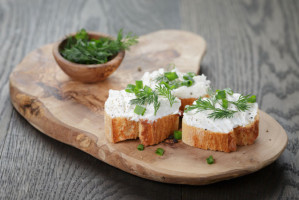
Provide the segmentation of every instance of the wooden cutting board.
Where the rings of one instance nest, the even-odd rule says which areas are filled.
[[[143,151],[137,151],[138,139],[114,144],[107,142],[104,135],[104,103],[108,96],[108,89],[124,89],[127,84],[141,78],[142,74],[146,71],[152,71],[172,63],[176,64],[179,69],[184,72],[192,71],[198,73],[200,62],[205,53],[206,47],[205,41],[199,36],[188,32],[173,30],[163,30],[140,37],[140,43],[126,53],[125,59],[117,71],[109,77],[106,81],[95,84],[85,84],[71,80],[57,65],[52,55],[53,43],[35,50],[26,56],[22,62],[15,68],[10,77],[10,94],[12,103],[18,112],[31,124],[43,133],[57,140],[75,147],[111,165],[129,173],[145,178],[162,182],[182,184],[202,185],[236,177],[254,172],[271,163],[282,153],[287,143],[287,136],[284,130],[272,117],[261,111],[260,116],[260,134],[254,145],[239,147],[237,151],[232,153],[225,153],[198,149],[186,145],[181,142],[172,145],[163,143],[155,146],[148,147]],[[214,165],[207,165],[206,158],[212,154],[216,161]],[[155,150],[159,147],[165,149],[165,154],[161,156],[156,155]]]

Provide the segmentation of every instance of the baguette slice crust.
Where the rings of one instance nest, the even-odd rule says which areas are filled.
[[[259,112],[257,112],[257,114],[253,122],[244,127],[240,126],[236,127],[234,130],[235,136],[236,134],[236,139],[237,145],[243,146],[246,145],[252,145],[258,136],[259,132]]]
[[[142,145],[147,146],[157,144],[161,142],[171,135],[175,130],[178,130],[179,122],[179,115],[177,114],[165,116],[160,118],[153,122],[149,122],[148,120],[132,121],[127,118],[121,117],[111,118],[105,111],[105,135],[109,142],[115,143],[126,140],[131,139],[136,139],[139,137]]]
[[[182,125],[182,141],[188,145],[203,149],[207,149],[226,152],[231,152],[237,150],[237,145],[244,145],[253,144],[258,135],[259,131],[259,114],[258,112],[253,122],[244,127],[239,126],[235,128],[229,133],[224,133],[214,132],[200,128],[194,127],[189,125],[185,123],[184,118]]]
[[[115,143],[118,142],[129,139],[134,139],[138,138],[139,127],[139,123],[135,121],[128,120],[127,118],[121,117],[111,118],[105,111],[105,118],[104,116],[105,126],[105,135],[109,142]]]

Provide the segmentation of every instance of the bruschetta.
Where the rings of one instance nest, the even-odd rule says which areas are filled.
[[[171,89],[174,96],[178,97],[181,101],[181,105],[180,110],[183,111],[186,105],[192,105],[193,102],[200,97],[207,97],[207,90],[210,86],[210,82],[205,75],[197,75],[191,72],[185,73],[181,73],[175,68],[170,71],[166,71],[161,67],[159,70],[151,72],[147,72],[143,75],[142,79],[145,84],[150,86],[153,90],[157,84],[163,84],[167,87]]]
[[[254,143],[259,133],[259,118],[258,105],[256,102],[255,96],[250,96],[248,95],[244,96],[238,93],[234,93],[229,89],[217,91],[208,98],[200,98],[194,102],[191,106],[187,106],[184,113],[182,123],[182,142],[191,146],[203,149],[207,149],[226,152],[237,151],[237,145],[249,145]]]
[[[139,138],[141,143],[145,146],[157,144],[164,140],[176,130],[178,129],[179,123],[179,108],[181,104],[180,100],[173,96],[168,96],[164,93],[170,93],[170,91],[162,85],[160,90],[152,90],[150,87],[142,85],[142,81],[136,82],[136,85],[129,84],[126,90],[110,90],[108,99],[105,103],[105,133],[106,137],[109,141],[114,143],[130,139],[135,139]]]

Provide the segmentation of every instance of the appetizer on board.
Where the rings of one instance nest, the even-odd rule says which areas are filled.
[[[179,122],[179,108],[181,104],[180,100],[172,95],[170,90],[163,85],[157,85],[154,90],[147,86],[141,81],[136,81],[136,85],[129,84],[125,90],[110,90],[108,99],[105,103],[105,133],[106,137],[109,141],[114,143],[126,140],[139,138],[142,144],[145,146],[157,144],[164,140],[176,130],[178,130]]]
[[[200,98],[194,102],[191,106],[186,106],[182,123],[182,141],[188,145],[203,149],[207,149],[227,152],[236,151],[238,145],[248,145],[253,144],[259,133],[259,120],[258,105],[256,102],[256,97],[248,95],[245,96],[241,94],[235,93],[230,89],[225,89],[223,90],[217,90],[213,93],[211,92],[209,98]]]
[[[142,79],[145,85],[149,85],[153,90],[157,84],[163,84],[172,91],[172,94],[177,97],[181,100],[181,105],[180,110],[183,111],[186,105],[192,105],[193,102],[200,97],[207,97],[207,90],[210,86],[210,82],[205,75],[197,75],[193,72],[183,73],[179,72],[176,68],[170,71],[166,71],[161,67],[159,70],[151,72],[147,72],[143,75]]]

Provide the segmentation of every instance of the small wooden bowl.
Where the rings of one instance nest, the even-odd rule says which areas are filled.
[[[88,83],[92,83],[105,80],[108,76],[109,76],[118,68],[122,61],[125,55],[125,51],[121,51],[113,58],[107,62],[103,64],[79,64],[71,62],[66,59],[60,54],[59,50],[61,50],[64,46],[66,42],[68,37],[66,37],[60,41],[55,44],[53,48],[53,55],[57,63],[64,72],[68,75],[75,80],[82,82]],[[92,39],[97,39],[103,37],[107,37],[113,39],[113,38],[107,35],[99,33],[93,32],[88,32],[89,37]],[[74,37],[75,33],[70,35]]]

